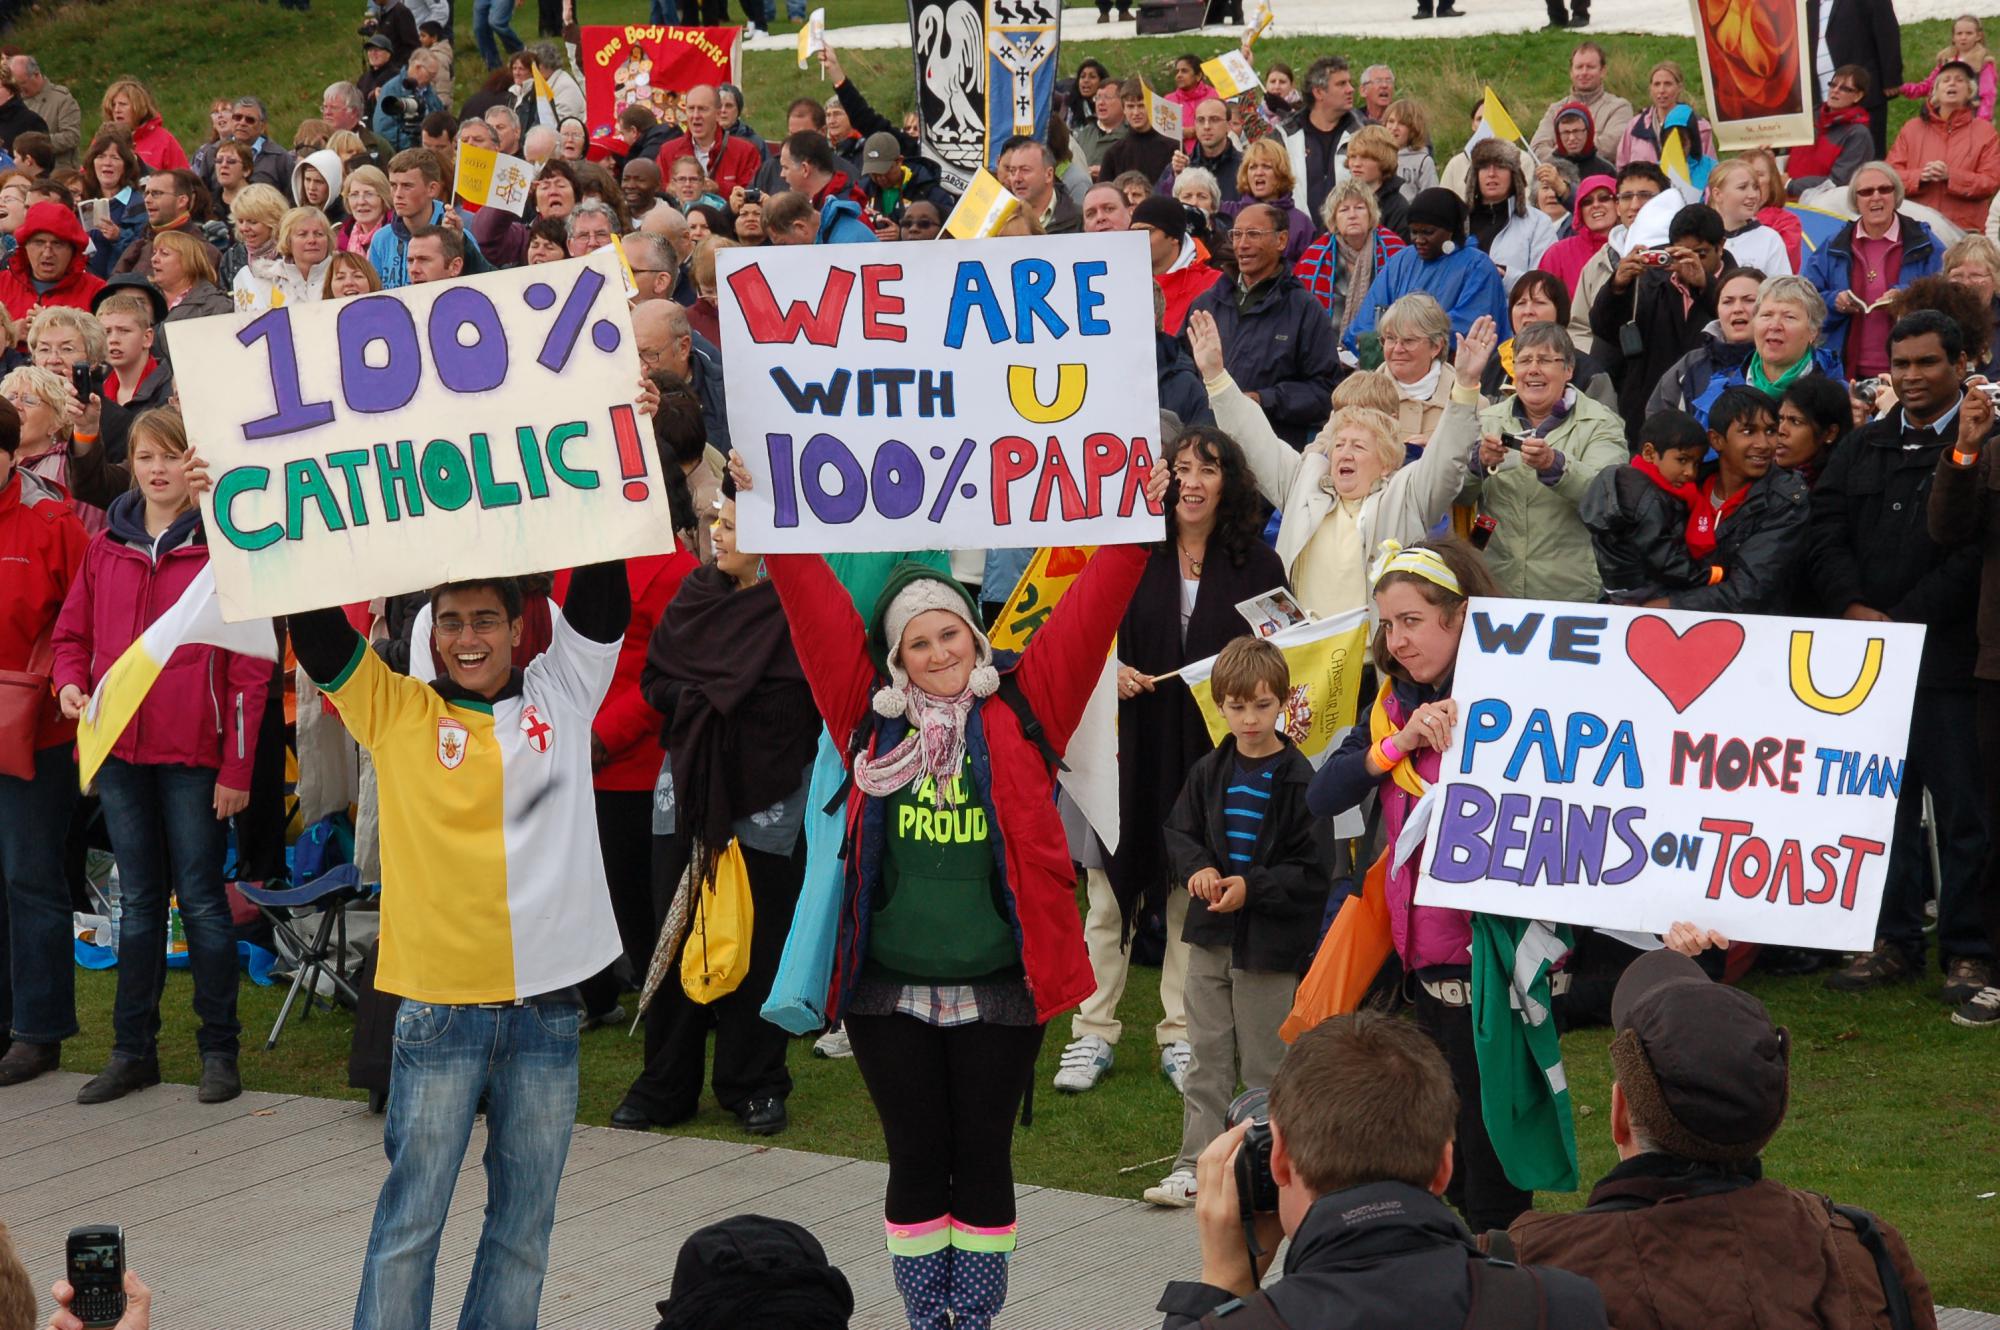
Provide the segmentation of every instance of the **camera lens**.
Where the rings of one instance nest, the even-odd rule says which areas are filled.
[[[1268,1099],[1268,1089],[1259,1087],[1247,1089],[1235,1098],[1229,1106],[1226,1116],[1226,1126],[1233,1127],[1247,1120],[1262,1122],[1269,1120]]]

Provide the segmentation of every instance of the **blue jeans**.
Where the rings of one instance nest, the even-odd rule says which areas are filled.
[[[107,757],[96,782],[121,880],[122,912],[114,1018],[113,1056],[145,1059],[155,1054],[164,984],[169,896],[177,897],[187,941],[201,1054],[237,1054],[240,1028],[237,1018],[238,965],[234,934],[223,878],[228,827],[214,815],[213,800],[218,771],[207,767],[133,764]]]
[[[66,743],[39,750],[32,782],[0,775],[0,1035],[29,1043],[56,1044],[76,1033],[71,898],[63,867],[65,835],[78,794],[77,775],[70,745]]]
[[[488,69],[496,69],[503,63],[498,43],[503,44],[509,54],[523,49],[524,42],[511,28],[510,24],[515,8],[515,0],[474,0],[474,13],[473,24],[475,40],[480,54]]]
[[[355,1315],[354,1330],[427,1330],[431,1323],[438,1243],[481,1096],[487,1100],[487,1203],[482,1231],[458,1324],[462,1330],[531,1330],[536,1325],[559,1181],[568,1150],[578,1097],[578,1005],[564,1001],[540,1001],[520,1006],[451,1006],[404,999],[396,1023],[385,1144],[390,1170],[377,1202]]]

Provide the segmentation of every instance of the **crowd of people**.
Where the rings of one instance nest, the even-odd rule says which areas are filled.
[[[579,1032],[617,1021],[649,966],[679,963],[673,901],[730,855],[756,904],[747,975],[708,1004],[667,983],[646,1010],[645,1065],[611,1119],[633,1131],[678,1125],[712,1093],[751,1136],[787,1130],[788,1034],[763,1013],[816,871],[842,901],[817,1052],[854,1059],[887,1138],[886,1240],[911,1327],[985,1327],[1003,1307],[1016,1227],[1010,1144],[1049,1024],[1069,1013],[1054,1089],[1088,1094],[1114,1066],[1133,955],[1160,959],[1157,1068],[1184,1108],[1172,1165],[1145,1199],[1201,1211],[1204,1277],[1161,1302],[1176,1327],[1253,1296],[1276,1235],[1245,1257],[1243,1235],[1281,1217],[1294,1242],[1274,1305],[1292,1324],[1370,1324],[1367,1299],[1433,1292],[1446,1324],[1485,1275],[1467,1232],[1500,1234],[1539,1274],[1549,1323],[1680,1324],[1668,1293],[1636,1294],[1583,1227],[1654,1220],[1533,1217],[1481,1121],[1468,914],[1414,904],[1415,855],[1385,875],[1411,1022],[1342,1017],[1287,1048],[1277,1035],[1330,912],[1375,855],[1332,821],[1357,809],[1393,844],[1450,741],[1457,637],[1471,595],[1923,623],[1928,631],[1876,945],[1850,958],[1765,947],[1754,963],[1852,993],[1930,976],[1959,1029],[2000,1028],[2000,517],[1988,454],[2000,289],[2000,142],[1982,23],[1969,16],[1911,82],[1885,0],[1814,7],[1815,142],[1725,157],[1672,60],[1618,96],[1603,45],[1585,40],[1527,142],[1486,131],[1440,161],[1423,92],[1330,54],[1225,100],[1189,54],[1172,62],[1185,138],[1153,128],[1149,84],[1088,59],[1060,84],[1048,133],[1004,141],[994,174],[1017,204],[995,235],[1139,232],[1152,265],[1162,453],[1147,486],[1166,538],[1100,550],[1023,653],[987,639],[1032,550],[765,556],[739,547],[715,266],[727,247],[939,241],[955,204],[910,115],[890,121],[824,49],[830,98],[797,98],[759,134],[740,86],[688,88],[675,124],[631,106],[594,139],[563,47],[521,43],[504,2],[477,4],[478,70],[454,55],[444,6],[376,0],[354,79],[333,82],[286,143],[259,98],[223,88],[190,154],[138,79],[113,80],[87,137],[78,100],[21,52],[0,66],[0,646],[0,665],[32,685],[0,711],[0,1087],[51,1072],[78,1026],[70,940],[93,836],[116,857],[121,910],[112,1055],[76,1096],[100,1104],[156,1085],[169,917],[185,931],[206,1103],[241,1093],[233,883],[283,879],[286,726],[301,699],[323,695],[355,748],[356,863],[383,888],[376,990],[398,998],[385,1140],[392,1167],[374,1216],[356,1326],[428,1325],[438,1236],[475,1115],[488,1114],[492,1191],[465,1323],[532,1325],[575,1099]],[[583,256],[617,242],[633,274],[639,388],[674,505],[672,552],[527,579],[477,580],[281,621],[298,673],[210,647],[175,655],[84,796],[74,730],[104,672],[206,567],[205,468],[177,410],[172,325]],[[1752,998],[1597,938],[1571,953],[1558,1009],[1567,1026],[1614,1024],[1619,1166],[1590,1207],[1680,1217],[1702,1206],[1827,1245],[1826,1270],[1896,1282],[1906,1318],[1885,1320],[1856,1292],[1852,1324],[1925,1324],[1929,1296],[1894,1231],[1759,1179],[1757,1158],[1785,1111],[1785,1040]],[[1312,614],[1370,613],[1373,677],[1345,743],[1317,772],[1276,728],[1285,657],[1247,633],[1236,603],[1281,586]],[[1108,851],[1053,780],[1106,652],[1117,655],[1122,838]],[[431,760],[438,723],[467,735],[466,772],[516,780],[522,708],[592,736],[533,769],[540,793],[469,812]],[[536,174],[526,215],[462,205],[453,182],[463,144],[523,156]],[[1236,1211],[1237,1087],[1268,1088],[1274,1212]],[[1211,655],[1220,745],[1173,673]],[[764,1228],[732,1241],[824,1268],[810,1234]],[[1404,1095],[1393,1139],[1346,1091],[1359,1076]],[[1375,1293],[1304,1276],[1356,1260],[1387,1263]],[[1712,972],[1727,940],[1680,929],[1667,942]],[[571,926],[520,950],[513,932],[552,911]],[[1886,106],[1919,104],[1891,140]]]

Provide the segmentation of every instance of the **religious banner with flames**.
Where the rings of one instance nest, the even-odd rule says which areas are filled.
[[[1815,138],[1810,61],[1804,58],[1807,37],[1806,0],[1689,0],[1717,151],[1733,151],[1762,146],[1780,148],[1810,144]]]

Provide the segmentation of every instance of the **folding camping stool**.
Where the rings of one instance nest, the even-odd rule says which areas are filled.
[[[342,1001],[351,1007],[359,1003],[357,991],[346,975],[346,909],[364,898],[358,867],[345,863],[302,886],[275,890],[239,883],[241,894],[255,905],[290,952],[295,968],[293,981],[265,1045],[267,1051],[273,1050],[303,989],[306,995],[300,1018],[306,1019],[318,997],[317,978],[324,975]],[[312,908],[320,910],[318,927],[308,936],[300,926]]]

